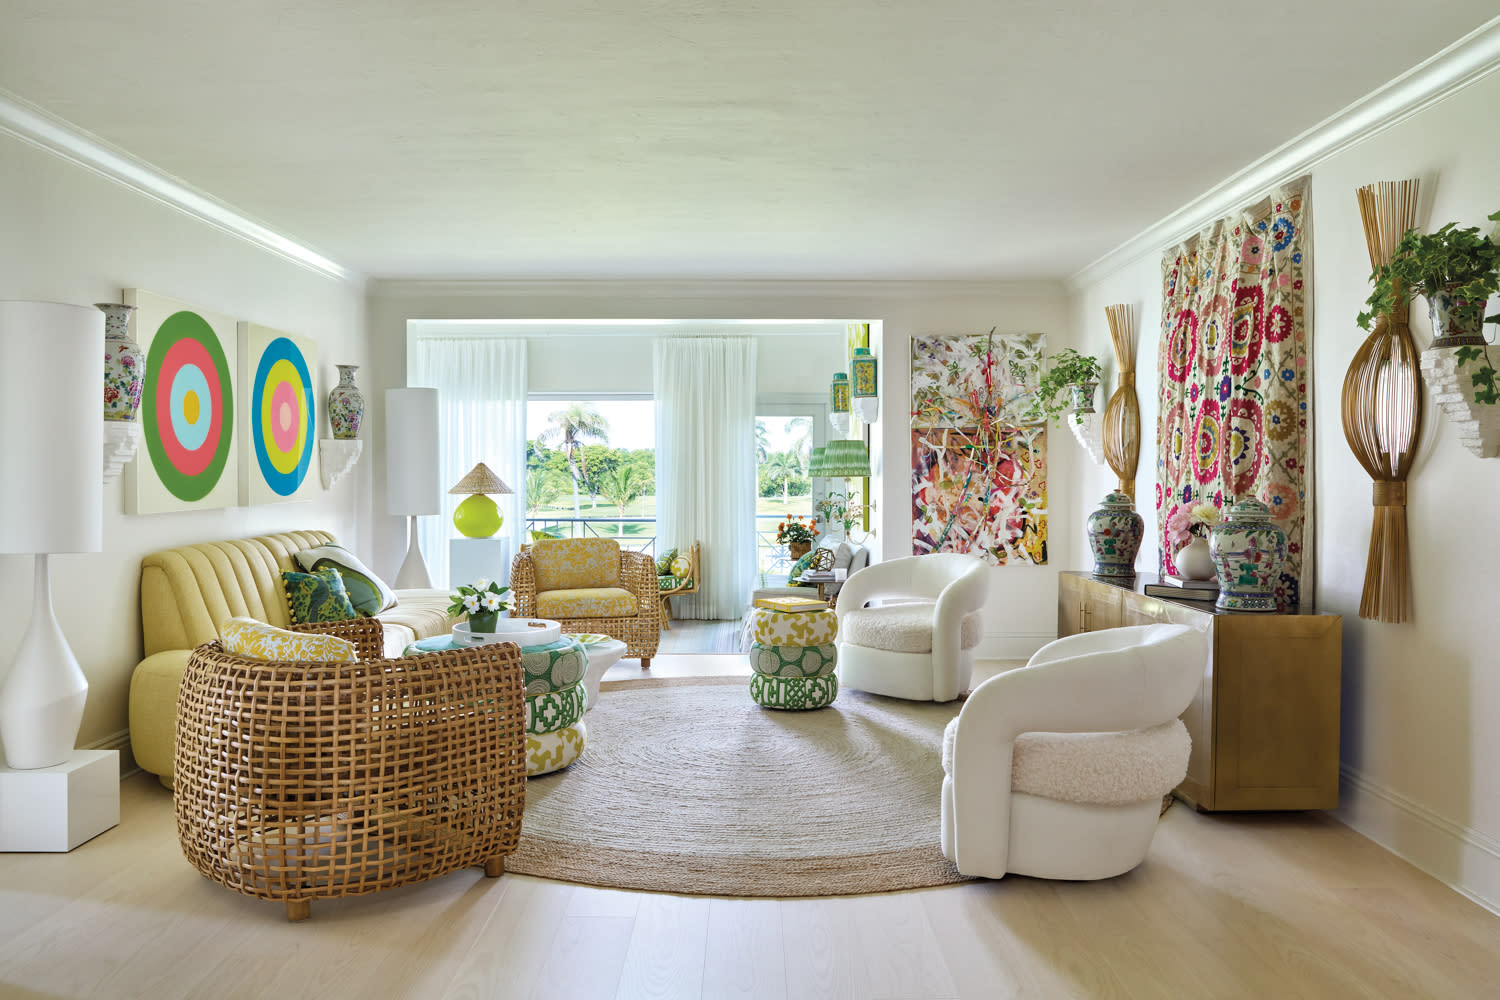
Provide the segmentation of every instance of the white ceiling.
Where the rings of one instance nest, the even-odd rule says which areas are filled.
[[[5,0],[0,28],[0,86],[176,176],[282,233],[374,278],[1065,278],[1221,180],[1493,18],[1495,0],[1271,0],[1233,5],[1176,0],[737,0],[423,0],[238,0],[234,4],[184,0]]]

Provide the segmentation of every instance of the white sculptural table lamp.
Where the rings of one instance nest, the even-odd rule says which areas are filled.
[[[63,763],[73,752],[87,694],[87,681],[55,618],[51,597],[49,557],[52,553],[97,552],[102,549],[102,481],[98,464],[103,445],[104,316],[94,308],[53,303],[0,301],[0,355],[8,360],[0,369],[0,453],[4,453],[6,473],[0,480],[0,552],[35,554],[32,619],[0,688],[0,737],[8,766],[16,770],[45,768]]]
[[[428,589],[433,586],[421,551],[417,530],[417,516],[439,514],[442,507],[441,497],[438,428],[438,393],[435,388],[407,388],[387,389],[385,415],[388,513],[408,517],[409,547],[403,564],[395,580],[396,589]]]

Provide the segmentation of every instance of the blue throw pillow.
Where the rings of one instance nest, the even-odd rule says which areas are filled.
[[[815,554],[818,550],[816,548],[811,550],[798,559],[791,569],[788,581],[789,585],[800,585],[799,578],[802,574],[810,569]]]

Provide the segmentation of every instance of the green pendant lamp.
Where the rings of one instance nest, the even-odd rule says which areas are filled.
[[[448,492],[452,494],[471,494],[455,508],[453,520],[456,527],[467,538],[487,538],[497,533],[503,523],[503,518],[496,503],[490,498],[490,494],[510,494],[514,492],[481,461]]]

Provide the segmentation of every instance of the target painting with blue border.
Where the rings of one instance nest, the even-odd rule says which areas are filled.
[[[240,503],[252,505],[312,499],[313,486],[309,475],[317,434],[316,388],[317,344],[306,338],[248,322],[239,323],[240,381],[244,395],[240,408],[243,446],[240,453]]]
[[[144,514],[232,506],[239,502],[239,438],[235,431],[238,402],[234,363],[239,349],[234,319],[149,292],[126,288],[123,302],[137,307],[131,317],[132,335],[148,356],[141,411],[143,446],[126,472],[127,513]]]

